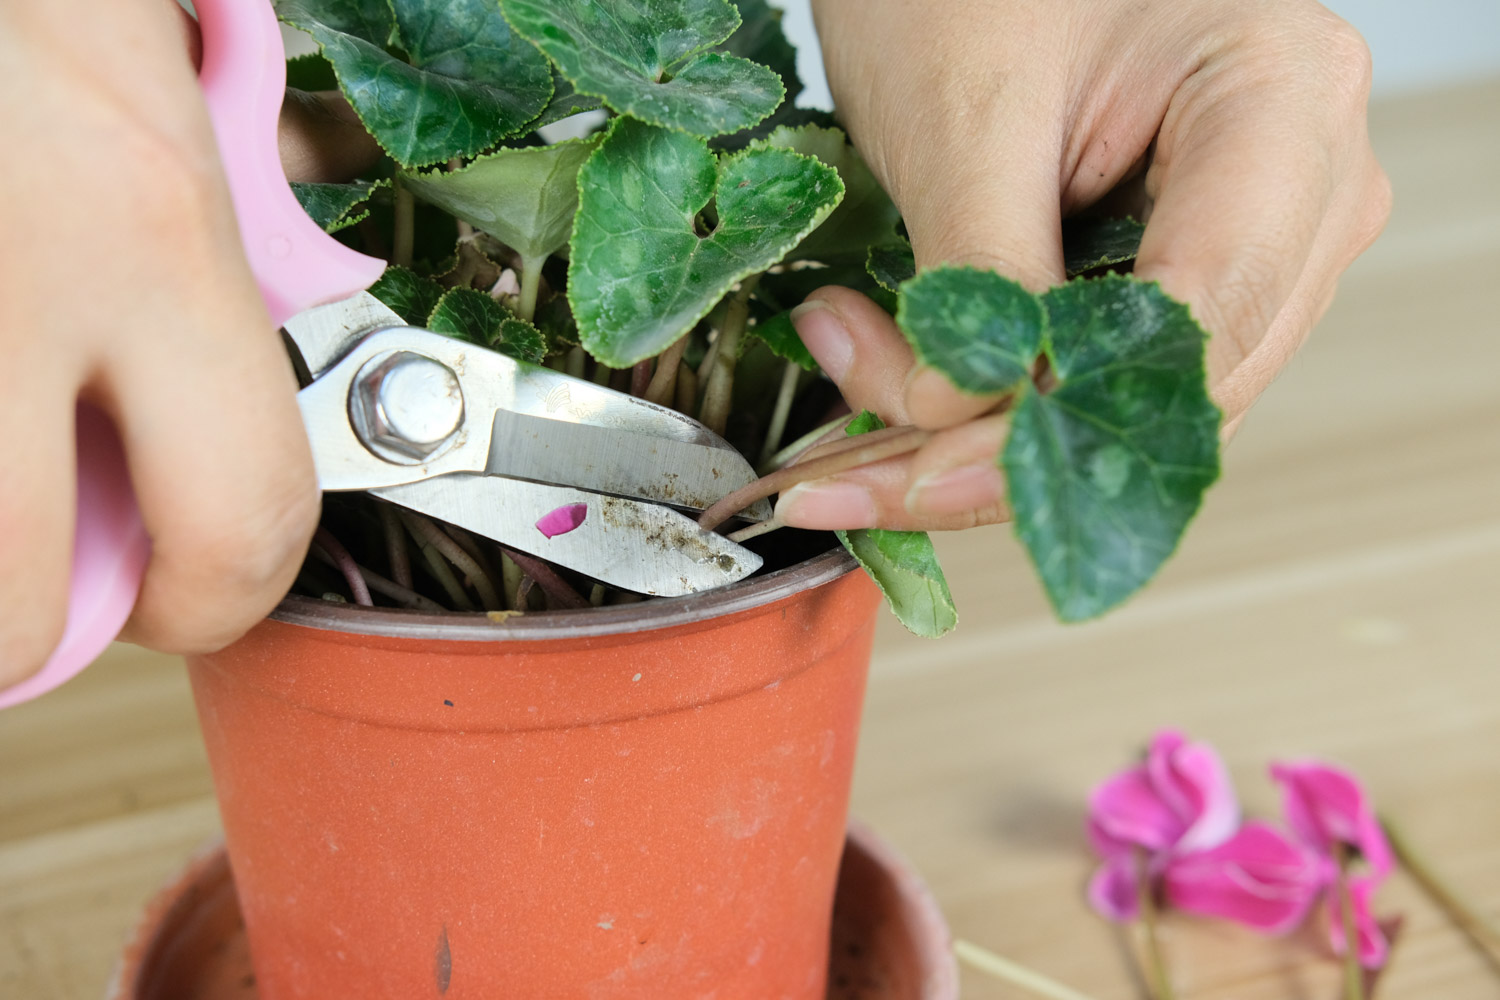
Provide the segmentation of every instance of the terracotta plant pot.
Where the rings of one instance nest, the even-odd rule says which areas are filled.
[[[879,595],[840,551],[700,597],[505,621],[355,608],[294,598],[230,649],[188,661],[262,1000],[414,1000],[421,997],[610,1000],[818,1000],[824,996],[829,930],[860,712]]]

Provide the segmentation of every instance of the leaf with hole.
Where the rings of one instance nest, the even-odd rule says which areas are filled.
[[[551,71],[543,54],[512,32],[494,0],[277,0],[276,9],[282,20],[309,33],[333,67],[341,89],[367,129],[390,155],[405,166],[419,166],[475,154],[524,129],[544,109],[552,95]]]
[[[706,315],[736,283],[773,265],[831,212],[843,194],[836,171],[814,159],[780,148],[753,148],[718,161],[701,138],[620,117],[579,173],[580,205],[572,234],[568,292],[585,348],[608,366],[625,367],[662,351]],[[700,234],[697,219],[712,202],[718,221],[712,232]]]
[[[1148,582],[1175,548],[1219,471],[1219,412],[1207,394],[1203,360],[1206,335],[1185,307],[1159,288],[1121,275],[1073,281],[1042,296],[1048,317],[1046,352],[1058,385],[1047,394],[1025,391],[1012,416],[1012,427],[1002,457],[1017,534],[1033,559],[1056,613],[1066,622],[1092,618],[1121,603]]]
[[[609,0],[500,0],[506,17],[516,30],[539,46],[581,93],[598,96],[614,110],[646,122],[703,135],[738,131],[761,121],[781,104],[785,89],[775,70],[714,49],[740,27],[739,13],[727,0]]]

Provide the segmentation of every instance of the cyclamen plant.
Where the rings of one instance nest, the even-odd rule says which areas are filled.
[[[392,264],[372,292],[410,322],[671,405],[723,434],[770,475],[759,494],[920,445],[924,432],[882,427],[873,413],[830,423],[839,399],[795,333],[787,312],[819,285],[840,284],[862,291],[893,313],[920,358],[969,393],[1003,394],[1012,417],[1009,438],[999,456],[1016,529],[1060,618],[1073,622],[1102,614],[1144,586],[1174,549],[1218,471],[1218,412],[1205,391],[1204,334],[1183,305],[1126,274],[1142,228],[1128,219],[1067,226],[1068,283],[1037,296],[997,273],[947,266],[918,273],[897,210],[829,114],[796,107],[795,52],[764,0],[277,0],[280,18],[312,36],[320,52],[289,63],[291,88],[340,91],[387,155],[381,167],[356,183],[297,186],[304,207],[331,232]],[[496,556],[461,532],[367,501],[333,500],[319,547],[348,573],[399,604],[515,611],[629,599],[514,552]],[[957,623],[951,596],[926,534],[872,529],[838,533],[912,632],[936,637]],[[392,580],[359,568],[336,535],[378,553],[384,539]],[[548,143],[549,126],[588,111],[597,122],[580,137]],[[433,579],[412,581],[400,517]],[[311,560],[301,585],[316,594],[334,591]],[[845,433],[877,432],[868,442],[825,443]]]

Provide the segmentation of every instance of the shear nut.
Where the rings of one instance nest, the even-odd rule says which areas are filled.
[[[355,377],[350,399],[352,425],[363,443],[379,456],[394,461],[422,461],[432,456],[452,439],[461,426],[464,415],[463,393],[456,374],[446,364],[410,351],[398,351],[370,362]]]

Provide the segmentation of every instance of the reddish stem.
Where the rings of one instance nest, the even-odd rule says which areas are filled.
[[[506,547],[503,552],[529,577],[548,595],[549,601],[564,608],[583,608],[590,607],[589,602],[565,581],[551,566],[539,559]]]
[[[343,575],[357,604],[364,606],[374,606],[369,589],[357,564],[346,548],[324,527],[320,525],[315,533],[314,540],[332,559],[335,565]]]
[[[631,371],[630,395],[640,398],[645,396],[652,379],[652,365],[653,359],[647,358],[634,365]]]

